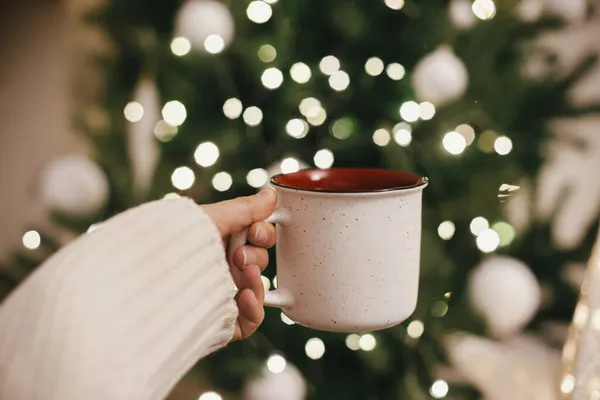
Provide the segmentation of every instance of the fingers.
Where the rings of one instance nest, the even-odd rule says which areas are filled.
[[[273,247],[276,241],[276,229],[272,224],[263,222],[259,222],[254,224],[249,228],[248,241],[253,245],[266,248],[270,248]]]
[[[264,311],[263,307],[264,297],[264,288],[260,276],[260,270],[258,266],[249,266],[244,269],[243,279],[243,288],[238,294],[237,299],[239,311],[238,319],[235,327],[234,340],[245,339],[255,332],[258,327],[262,322],[264,318]]]
[[[256,222],[262,221],[271,215],[275,208],[277,197],[276,192],[271,188],[267,188],[255,195],[246,197],[242,197],[213,204],[203,206],[205,211],[215,223],[219,229],[222,236],[227,236],[233,233],[240,231]]]
[[[241,247],[236,250],[233,256],[233,261],[236,267],[240,269],[244,269],[248,266],[258,265],[261,271],[265,269],[268,266],[269,258],[267,250],[263,248],[251,246],[246,245]]]

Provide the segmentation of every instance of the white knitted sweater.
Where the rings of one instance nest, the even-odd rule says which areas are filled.
[[[199,206],[187,198],[152,202],[127,211],[109,220],[98,230],[83,236],[57,253],[36,271],[0,305],[0,400],[148,400],[164,398],[179,379],[201,358],[228,343],[233,335],[238,310],[234,300],[234,284],[227,265],[222,242],[216,227]]]

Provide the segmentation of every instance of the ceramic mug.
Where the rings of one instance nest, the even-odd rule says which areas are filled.
[[[387,170],[333,168],[324,170],[307,170],[274,176],[269,183],[278,192],[278,203],[274,214],[266,220],[277,225],[276,261],[277,269],[277,289],[265,293],[265,305],[281,308],[286,315],[298,324],[317,330],[335,332],[360,332],[384,329],[401,323],[413,313],[417,302],[420,264],[422,197],[423,190],[428,184],[428,179],[411,173]],[[248,230],[232,236],[228,249],[229,262],[236,249],[245,244]]]

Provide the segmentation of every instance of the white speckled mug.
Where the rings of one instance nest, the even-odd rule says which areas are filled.
[[[274,176],[270,183],[278,193],[278,208],[267,221],[277,224],[276,260],[278,289],[266,292],[265,305],[281,308],[286,315],[299,324],[317,330],[339,332],[360,332],[384,329],[401,323],[413,313],[417,303],[420,261],[422,192],[428,183],[427,179],[410,173],[387,170],[355,169],[334,169],[324,170],[307,170]],[[242,232],[232,237],[229,248],[230,257],[237,248],[245,243],[248,232]]]

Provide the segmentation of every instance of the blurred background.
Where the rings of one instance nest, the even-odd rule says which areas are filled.
[[[127,0],[9,0],[0,4],[0,194],[0,299],[7,295],[46,258],[78,236],[101,227],[102,221],[137,204],[166,197],[189,196],[202,203],[256,192],[273,174],[307,168],[350,166],[409,170],[429,177],[431,183],[424,195],[422,274],[418,310],[405,324],[388,330],[357,335],[326,334],[300,327],[276,310],[267,310],[266,322],[250,340],[234,344],[200,362],[174,389],[170,399],[223,400],[379,399],[600,400],[600,304],[594,252],[600,208],[600,66],[596,61],[600,45],[600,3],[596,0],[374,0],[307,0],[299,3],[286,0]],[[262,277],[266,288],[276,287],[276,265],[271,265]]]

